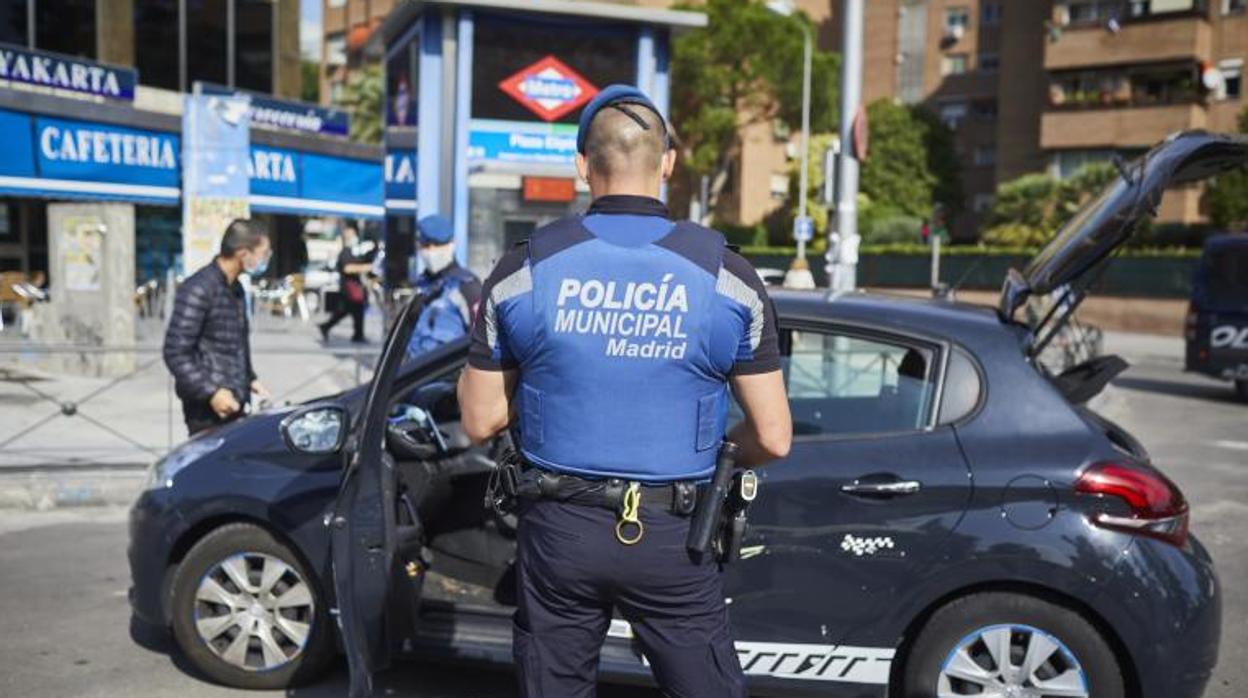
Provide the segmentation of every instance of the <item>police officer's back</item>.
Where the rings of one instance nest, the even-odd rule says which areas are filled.
[[[664,123],[653,104],[636,88],[612,86],[585,107],[578,139],[578,168],[595,199],[586,215],[559,220],[535,232],[529,243],[506,254],[487,281],[460,390],[463,427],[470,437],[483,441],[507,427],[512,413],[530,487],[522,501],[517,553],[518,604],[514,630],[516,664],[524,696],[592,696],[600,651],[614,607],[630,622],[665,693],[682,696],[745,696],[744,679],[734,651],[716,561],[686,551],[694,484],[710,477],[725,428],[730,383],[746,417],[730,436],[741,448],[743,466],[786,455],[792,430],[780,371],[774,312],[757,273],[714,232],[688,222],[673,222],[657,195],[674,162]],[[620,527],[640,500],[640,526]]]

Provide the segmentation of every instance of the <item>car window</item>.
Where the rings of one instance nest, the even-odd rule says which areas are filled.
[[[799,436],[868,434],[920,430],[928,425],[935,382],[934,359],[937,353],[928,347],[859,336],[794,329],[785,331],[782,341],[784,373],[794,420],[794,433]]]

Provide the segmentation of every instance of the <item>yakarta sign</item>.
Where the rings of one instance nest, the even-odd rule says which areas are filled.
[[[131,69],[109,66],[68,56],[28,49],[8,44],[0,44],[0,80],[4,80],[104,97],[118,100],[133,101],[137,79],[137,72]]]

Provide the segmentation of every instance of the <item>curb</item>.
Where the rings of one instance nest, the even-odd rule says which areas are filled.
[[[60,508],[104,506],[130,506],[140,492],[147,473],[143,469],[109,470],[46,470],[12,473],[0,472],[0,510],[47,511]]]

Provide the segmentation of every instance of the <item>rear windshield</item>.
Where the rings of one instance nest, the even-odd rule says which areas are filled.
[[[1248,241],[1244,244],[1223,246],[1206,253],[1204,262],[1201,266],[1203,304],[1208,310],[1248,310]]]

